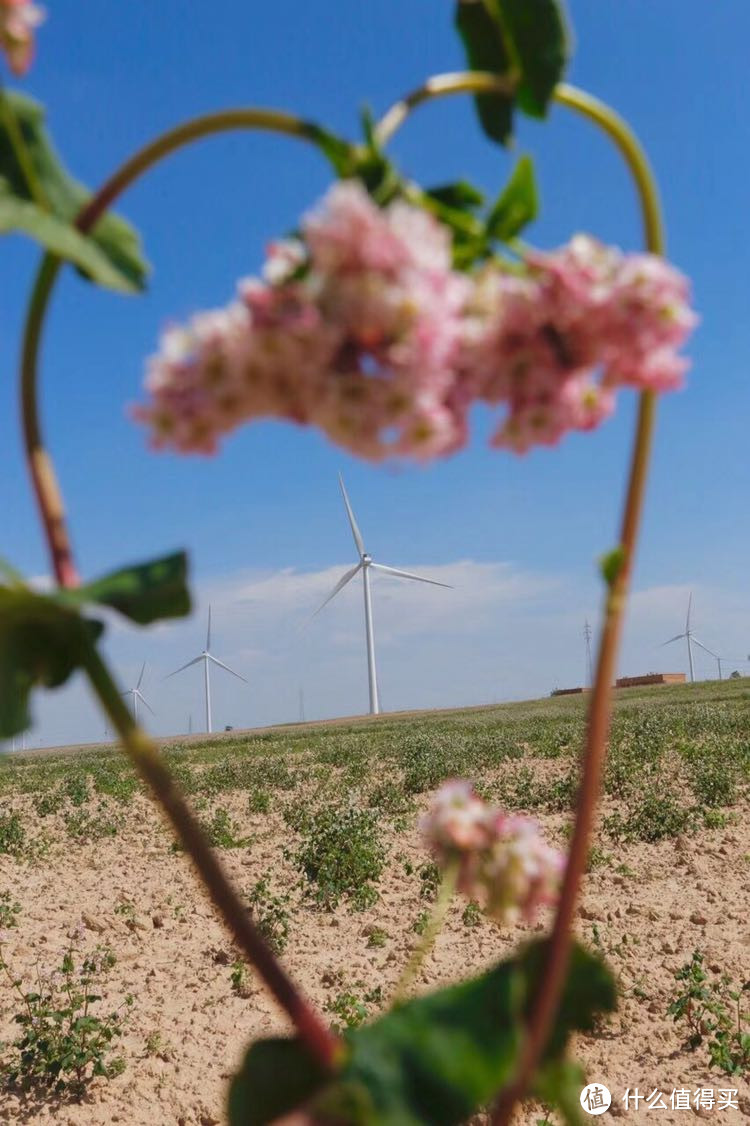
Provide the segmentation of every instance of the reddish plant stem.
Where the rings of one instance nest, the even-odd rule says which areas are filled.
[[[75,587],[79,581],[68,533],[64,506],[53,463],[44,445],[37,406],[36,375],[36,363],[38,343],[50,293],[59,269],[59,260],[50,255],[45,255],[38,273],[29,307],[25,329],[21,362],[20,402],[22,431],[27,465],[56,581],[60,587]]]
[[[122,743],[135,766],[152,791],[192,861],[202,881],[236,941],[280,1005],[290,1018],[308,1049],[324,1069],[333,1071],[341,1045],[294,984],[259,932],[248,910],[239,899],[214,851],[209,844],[193,813],[160,756],[156,745],[135,723],[99,654],[93,646],[85,655],[84,666],[93,688],[119,735]]]
[[[589,844],[599,795],[611,714],[611,686],[614,678],[626,600],[642,512],[656,410],[656,396],[650,391],[641,394],[619,545],[622,550],[622,566],[608,590],[589,714],[576,817],[559,903],[544,965],[533,995],[516,1076],[497,1101],[492,1120],[498,1126],[509,1124],[515,1105],[525,1095],[548,1041],[564,986],[572,940],[572,926],[582,878],[586,868]],[[633,177],[639,197],[644,225],[644,239],[648,250],[661,255],[665,250],[660,207],[654,178],[643,149],[625,121],[603,103],[575,87],[562,84],[554,91],[556,100],[593,120],[617,145]],[[459,93],[506,92],[507,80],[490,74],[465,72],[435,76],[393,106],[376,126],[376,136],[384,145],[414,108],[434,98]]]
[[[587,865],[589,847],[600,790],[611,716],[611,695],[623,622],[623,611],[628,589],[643,502],[649,447],[655,419],[656,397],[652,392],[641,395],[637,432],[640,440],[636,444],[622,526],[621,545],[624,551],[623,566],[607,594],[604,626],[601,634],[595,679],[588,719],[582,777],[577,802],[577,813],[557,912],[542,973],[536,987],[527,1021],[527,1033],[522,1045],[515,1081],[500,1095],[491,1120],[497,1126],[509,1126],[515,1105],[525,1093],[546,1047],[565,983],[572,942],[572,928],[581,884]]]
[[[298,989],[266,943],[232,885],[189,806],[163,762],[154,743],[136,726],[98,652],[92,647],[85,655],[85,668],[95,692],[119,734],[124,747],[161,806],[199,874],[213,902],[247,958],[295,1026],[302,1042],[324,1070],[334,1072],[341,1052],[341,1043]],[[31,296],[23,340],[20,396],[23,434],[27,463],[57,583],[62,587],[73,587],[79,582],[67,529],[64,506],[51,459],[42,438],[37,399],[37,359],[45,313],[62,261],[49,253],[43,259]],[[163,135],[126,162],[81,211],[75,225],[84,234],[92,229],[118,195],[156,162],[186,144],[210,134],[237,128],[267,129],[314,141],[321,135],[318,127],[276,110],[229,110],[190,121]]]

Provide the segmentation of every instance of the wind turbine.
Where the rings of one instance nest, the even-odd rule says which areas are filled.
[[[668,645],[683,638],[687,640],[688,657],[691,683],[694,683],[694,670],[692,648],[692,643],[694,643],[714,657],[717,656],[697,639],[692,631],[690,622],[692,602],[692,591],[689,596],[685,630],[683,633],[676,635],[663,643],[661,647]]]
[[[144,662],[137,682],[134,688],[122,693],[123,697],[132,696],[133,716],[136,723],[138,722],[138,704],[140,700],[151,713],[155,714],[153,710],[147,702],[140,690],[145,670],[145,662]]]
[[[211,640],[211,608],[209,605],[208,614],[208,628],[205,648],[200,655],[185,664],[168,675],[165,680],[194,665],[203,662],[204,666],[205,701],[206,729],[208,733],[212,733],[212,718],[210,684],[209,667],[211,662],[247,684],[247,680],[217,658],[210,652]]]
[[[375,655],[370,578],[370,572],[374,570],[410,580],[445,587],[450,585],[425,578],[415,574],[374,562],[371,556],[365,549],[363,538],[354,516],[341,474],[339,474],[339,482],[356,549],[359,556],[359,562],[342,576],[330,594],[315,613],[315,617],[361,570],[363,579],[366,644],[367,655],[370,714],[380,714],[380,709]]]

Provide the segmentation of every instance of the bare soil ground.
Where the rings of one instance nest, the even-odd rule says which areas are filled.
[[[250,1040],[286,1031],[274,1004],[256,983],[241,997],[230,981],[235,953],[185,858],[171,847],[171,837],[149,799],[138,791],[127,804],[113,807],[116,836],[72,842],[61,809],[37,819],[43,844],[34,856],[0,855],[0,888],[20,904],[17,927],[11,928],[4,954],[18,976],[30,981],[38,969],[54,969],[81,923],[85,950],[106,943],[118,959],[106,982],[106,1007],[135,996],[120,1049],[127,1065],[121,1076],[94,1081],[81,1101],[61,1101],[0,1091],[0,1122],[103,1126],[118,1122],[132,1126],[207,1126],[223,1122],[227,1082]],[[750,810],[744,794],[724,825],[654,841],[601,842],[601,856],[587,877],[576,930],[584,941],[603,950],[620,983],[620,1008],[593,1036],[581,1037],[575,1047],[591,1081],[605,1083],[614,1098],[609,1114],[633,1122],[686,1123],[699,1116],[720,1123],[750,1121],[750,1086],[747,1075],[730,1077],[710,1066],[706,1050],[686,1047],[686,1030],[666,1014],[675,990],[675,974],[699,948],[707,966],[740,982],[750,977]],[[418,870],[426,858],[415,823],[430,794],[421,793],[401,819],[383,817],[381,830],[389,854],[374,906],[355,912],[345,899],[332,912],[315,906],[292,858],[298,836],[281,814],[288,803],[315,802],[319,782],[308,774],[300,789],[274,793],[268,813],[249,813],[247,792],[231,790],[201,802],[226,809],[250,845],[224,849],[221,856],[238,887],[246,891],[266,876],[273,892],[289,897],[289,942],[283,961],[317,1004],[328,1009],[343,992],[364,999],[380,986],[383,999],[368,1006],[373,1014],[386,1003],[416,939],[412,924],[427,907]],[[483,918],[475,927],[463,921],[465,902],[457,900],[417,983],[420,990],[459,979],[509,953],[530,931],[524,926],[501,929]],[[674,1088],[736,1089],[739,1109],[674,1110],[669,1103]],[[0,810],[19,812],[34,839],[34,794],[9,785],[0,794]],[[0,1040],[11,1041],[17,1034],[12,1018],[18,1007],[9,985],[0,983]],[[648,1095],[660,1089],[666,1107],[625,1109],[621,1101],[627,1088]],[[551,839],[563,846],[568,813],[535,811]],[[555,775],[559,763],[531,753],[523,762],[540,780]],[[504,765],[488,771],[483,779],[489,791],[504,784]],[[539,1107],[528,1106],[518,1113],[518,1123],[531,1124],[545,1118]],[[376,931],[385,932],[381,947],[371,944]],[[532,930],[542,931],[550,921],[543,917]],[[389,766],[384,764],[378,780],[387,782]],[[619,807],[610,797],[602,814]]]

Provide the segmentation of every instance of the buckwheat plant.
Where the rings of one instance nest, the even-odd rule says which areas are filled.
[[[648,161],[628,124],[595,97],[563,82],[570,42],[559,0],[456,0],[455,17],[470,69],[431,77],[349,140],[287,112],[256,107],[220,111],[182,123],[132,155],[92,194],[69,175],[51,146],[40,105],[16,90],[0,88],[0,230],[24,232],[44,247],[24,329],[19,389],[23,446],[55,580],[53,589],[39,594],[7,563],[0,588],[0,737],[11,737],[30,726],[29,697],[35,688],[55,688],[81,669],[136,768],[169,821],[239,949],[289,1017],[296,1035],[252,1044],[230,1087],[227,1113],[232,1124],[267,1123],[295,1112],[309,1122],[453,1124],[490,1105],[492,1122],[508,1124],[519,1100],[532,1095],[573,1123],[582,1073],[565,1055],[570,1033],[589,1029],[615,1002],[612,977],[600,961],[571,941],[571,925],[587,860],[609,726],[610,695],[643,502],[659,395],[682,385],[687,363],[680,350],[695,322],[686,279],[667,262],[658,195]],[[532,821],[487,807],[463,782],[442,788],[425,827],[444,879],[433,910],[438,916],[455,886],[499,921],[530,917],[539,904],[556,905],[552,931],[478,977],[411,999],[401,990],[391,1009],[370,1023],[334,1032],[286,971],[252,919],[155,744],[134,723],[97,645],[104,628],[95,608],[107,605],[141,626],[190,611],[184,553],[123,568],[86,583],[80,578],[54,467],[40,427],[36,368],[47,310],[62,265],[73,265],[89,282],[130,294],[144,289],[147,272],[136,232],[110,207],[158,162],[203,137],[232,129],[273,131],[315,147],[331,167],[334,183],[300,219],[294,237],[274,240],[259,275],[240,280],[228,304],[167,328],[146,368],[144,396],[129,410],[158,450],[212,455],[241,425],[269,417],[317,428],[340,447],[371,461],[428,461],[453,454],[469,443],[473,405],[483,403],[498,413],[491,445],[518,454],[604,424],[623,393],[637,392],[639,402],[619,540],[603,557],[604,608],[573,829],[565,861],[546,844]],[[518,237],[539,210],[532,156],[522,154],[493,202],[464,180],[433,186],[405,177],[387,154],[388,143],[414,110],[427,101],[460,94],[473,95],[483,131],[492,144],[509,144],[518,112],[554,121],[559,107],[581,114],[613,141],[633,179],[643,216],[645,247],[633,254],[578,233],[557,249],[534,248]],[[42,10],[25,0],[0,0],[0,50],[14,75],[26,74]],[[435,915],[420,928],[422,947],[434,939]]]

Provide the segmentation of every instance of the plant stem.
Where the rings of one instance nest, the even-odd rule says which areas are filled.
[[[333,1070],[339,1053],[339,1042],[297,989],[258,931],[249,913],[237,896],[223,868],[159,754],[156,746],[144,732],[137,727],[99,654],[92,644],[84,653],[84,667],[94,691],[117,732],[124,747],[143,779],[151,788],[236,941],[278,1002],[290,1017],[307,1049],[325,1070]]]
[[[160,803],[195,866],[207,890],[238,943],[296,1027],[301,1040],[323,1068],[333,1071],[341,1046],[311,1006],[305,1000],[263,940],[213,852],[198,823],[159,756],[157,748],[134,723],[94,646],[86,654],[85,665],[90,681],[130,757]],[[46,254],[37,273],[25,324],[22,355],[20,397],[23,435],[27,462],[57,582],[61,587],[73,587],[79,582],[68,535],[64,508],[52,461],[44,445],[39,418],[37,386],[38,353],[49,300],[62,263],[55,255]],[[150,167],[185,145],[211,134],[239,128],[269,130],[317,143],[326,136],[317,125],[278,111],[261,109],[235,109],[196,118],[165,133],[126,161],[91,199],[78,216],[75,227],[83,233],[89,232],[115,199]]]
[[[443,924],[447,910],[455,891],[458,875],[458,865],[454,862],[446,870],[443,876],[436,901],[421,940],[414,949],[399,979],[394,993],[393,1004],[397,1005],[406,999],[406,995],[425,959],[433,947]]]
[[[499,1096],[491,1120],[498,1126],[508,1126],[517,1102],[524,1096],[548,1041],[564,985],[572,939],[571,930],[581,881],[586,867],[589,844],[600,788],[611,713],[611,685],[614,680],[626,597],[628,591],[641,516],[656,414],[656,394],[649,391],[641,393],[620,535],[624,563],[607,593],[589,713],[576,818],[558,907],[544,965],[533,998],[514,1080]],[[659,199],[654,177],[642,148],[627,123],[602,102],[569,85],[561,84],[555,91],[556,101],[590,118],[613,140],[626,162],[636,185],[643,218],[645,243],[649,252],[664,254],[664,238]],[[382,145],[386,143],[414,107],[432,98],[457,93],[506,90],[507,82],[490,74],[470,73],[436,76],[391,108],[377,126],[374,134]]]

